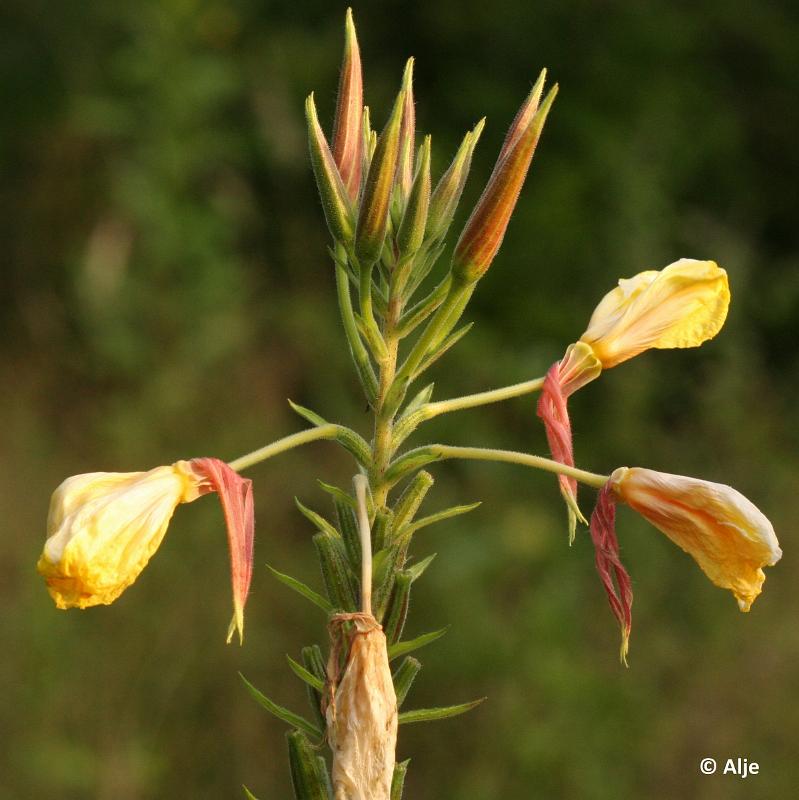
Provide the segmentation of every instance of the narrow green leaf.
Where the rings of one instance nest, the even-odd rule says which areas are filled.
[[[272,714],[292,727],[305,732],[314,737],[321,738],[323,733],[319,728],[305,718],[274,702],[264,695],[245,678],[242,673],[239,673],[240,677],[251,695],[260,705]]]
[[[325,664],[320,647],[316,645],[302,647],[302,661],[307,671],[316,678],[317,682],[323,686],[327,677]],[[315,720],[319,727],[324,730],[326,726],[326,720],[322,712],[322,691],[318,691],[311,686],[306,684],[306,690],[308,702]]]
[[[411,587],[413,580],[407,570],[401,570],[396,576],[393,589],[382,621],[382,625],[389,645],[395,643],[400,639],[408,613]]]
[[[324,682],[320,680],[296,661],[288,655],[286,657],[290,667],[297,677],[313,688],[318,692],[322,692],[324,688]]]
[[[421,663],[416,659],[407,655],[392,676],[394,686],[397,700],[397,708],[401,707],[410,689],[412,684],[421,668]]]
[[[354,499],[347,493],[338,487],[326,483],[320,480],[317,480],[318,485],[335,500],[346,504],[354,509],[356,506]]]
[[[285,585],[297,592],[313,603],[329,615],[333,613],[333,605],[325,598],[300,581],[288,575],[281,573],[269,565],[267,567],[277,579]]]
[[[242,785],[245,794],[246,800],[258,800],[249,790],[246,786]]]
[[[396,531],[411,521],[417,512],[427,493],[434,483],[434,478],[429,472],[422,470],[414,476],[397,501],[394,508],[394,526]]]
[[[400,713],[398,717],[399,724],[404,724],[440,720],[456,716],[467,712],[473,709],[482,703],[487,698],[483,697],[474,701],[462,704],[443,707],[424,709],[417,709]]]
[[[410,640],[402,641],[397,642],[388,647],[388,655],[391,660],[411,652],[435,641],[441,637],[448,631],[448,627],[436,631],[427,633]]]
[[[299,405],[288,399],[288,402],[293,411],[306,420],[318,427],[327,424],[327,421],[319,415],[309,409]]]
[[[310,509],[303,504],[295,496],[295,503],[300,512],[320,531],[328,533],[332,536],[340,538],[340,534],[332,524],[318,513]]]
[[[425,571],[437,555],[434,553],[416,564],[406,568],[406,571],[409,575],[412,582],[418,579]]]
[[[467,513],[475,509],[482,504],[479,500],[478,502],[451,507],[419,519],[398,531],[396,535],[396,541],[401,542],[406,540],[413,536],[418,530],[443,520]]]
[[[427,356],[414,373],[413,377],[414,379],[421,374],[440,358],[471,330],[474,324],[470,322],[448,336],[431,354]]]
[[[396,764],[393,772],[392,781],[390,795],[390,800],[401,800],[403,791],[405,778],[410,759]]]
[[[404,419],[429,402],[432,396],[435,384],[430,383],[414,396],[412,400],[408,403],[395,424],[395,426]]]

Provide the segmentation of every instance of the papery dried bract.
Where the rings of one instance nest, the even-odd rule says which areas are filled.
[[[742,611],[748,611],[761,590],[765,577],[762,567],[776,564],[782,553],[771,523],[754,504],[733,488],[722,484],[640,468],[620,468],[612,474],[609,483],[616,497],[639,513],[695,559],[700,567],[715,585],[732,591]]]
[[[662,349],[696,347],[716,335],[726,319],[730,298],[727,275],[715,262],[682,259],[658,271],[644,271],[629,279],[620,279],[618,287],[607,294],[595,309],[587,329],[579,339],[591,346],[604,368],[612,367],[650,348]]]
[[[388,660],[386,637],[376,620],[368,614],[349,615],[354,625],[347,661],[341,680],[334,686],[334,699],[327,707],[328,737],[333,753],[333,768],[332,772],[335,800],[389,800],[394,767],[398,718],[396,697]]]

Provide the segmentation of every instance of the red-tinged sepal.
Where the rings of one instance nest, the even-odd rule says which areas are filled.
[[[253,567],[254,511],[252,481],[241,476],[223,461],[215,458],[195,458],[190,462],[193,470],[204,481],[199,490],[203,493],[214,492],[218,494],[224,514],[229,544],[234,614],[228,631],[227,642],[231,642],[234,632],[238,632],[239,640],[243,643],[244,609],[250,585]]]
[[[631,628],[631,609],[633,598],[632,585],[629,575],[621,562],[618,541],[615,529],[615,500],[611,483],[609,481],[599,492],[596,506],[591,516],[590,527],[591,536],[595,549],[596,566],[604,587],[612,612],[619,622],[622,636],[620,655],[622,661],[626,666]]]
[[[574,462],[571,426],[567,406],[567,396],[560,381],[560,362],[555,362],[547,373],[537,405],[537,414],[544,424],[550,451],[555,460],[567,466],[574,467]],[[562,495],[567,505],[569,524],[569,544],[573,542],[575,536],[577,519],[587,525],[577,503],[577,483],[575,479],[561,474],[558,478]]]

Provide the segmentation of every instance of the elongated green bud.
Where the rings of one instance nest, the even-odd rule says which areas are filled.
[[[326,532],[321,532],[314,535],[313,540],[319,559],[324,583],[330,600],[336,607],[348,612],[356,611],[358,607],[359,589],[357,582],[347,561],[346,554],[342,540],[338,537]]]
[[[334,502],[338,524],[349,561],[354,571],[359,571],[361,563],[361,545],[359,532],[353,508],[343,499],[335,498]]]
[[[414,174],[415,124],[415,103],[413,89],[413,59],[409,59],[406,65],[403,83],[405,94],[400,139],[400,143],[397,182],[403,200],[408,197],[412,186]]]
[[[427,493],[434,483],[434,477],[428,472],[422,469],[414,477],[403,492],[396,504],[394,510],[395,530],[399,530],[405,525],[412,521]]]
[[[441,178],[431,196],[426,234],[429,240],[439,239],[445,235],[454,217],[470,169],[472,156],[485,124],[484,117],[478,123],[473,130],[466,134],[450,166]]]
[[[360,188],[363,157],[362,119],[363,109],[363,90],[361,60],[351,8],[346,14],[344,53],[341,70],[332,140],[332,151],[335,162],[338,167],[344,186],[351,201],[356,204]]]
[[[287,736],[292,784],[296,800],[330,800],[327,787],[327,778],[322,773],[316,753],[305,735],[301,731],[295,730],[289,732]]]
[[[499,158],[486,187],[463,231],[453,254],[452,271],[453,277],[467,284],[477,281],[487,271],[500,247],[549,111],[559,88],[555,84],[533,116],[529,115],[530,96],[525,103],[503,147],[504,154]],[[537,91],[537,83],[530,97]]]
[[[389,644],[393,644],[400,639],[408,613],[411,586],[414,580],[414,575],[407,570],[401,570],[397,575],[389,603],[383,621],[383,627]]]
[[[426,136],[420,149],[418,168],[408,200],[407,206],[397,236],[397,242],[401,256],[407,257],[415,254],[421,246],[424,239],[431,193],[430,164],[430,154],[431,136]]]
[[[372,157],[360,207],[355,236],[355,255],[362,266],[370,266],[376,262],[380,255],[387,231],[390,202],[395,179],[398,160],[400,131],[404,105],[405,87],[403,86],[397,97],[390,117],[378,141]]]
[[[317,678],[323,682],[327,679],[324,660],[320,649],[318,645],[314,645],[302,648],[302,661],[306,669]],[[321,710],[322,696],[316,689],[306,683],[305,686],[309,704],[312,710],[314,716],[314,720],[323,731],[327,723]]]
[[[327,142],[318,120],[313,93],[307,98],[305,109],[308,126],[309,142],[311,161],[327,224],[334,239],[340,242],[351,242],[353,237],[353,215],[347,193]]]

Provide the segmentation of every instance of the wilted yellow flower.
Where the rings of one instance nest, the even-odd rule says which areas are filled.
[[[604,297],[596,308],[580,341],[589,344],[604,368],[612,367],[650,348],[662,349],[695,347],[716,335],[726,319],[730,298],[727,275],[715,262],[682,259],[659,271],[651,270],[642,272],[629,279],[621,279],[618,286]]]
[[[394,769],[398,718],[397,701],[387,654],[387,641],[381,626],[370,613],[340,615],[333,619],[335,634],[328,671],[333,697],[326,710],[328,738],[334,755],[332,773],[334,794],[337,800],[389,800]],[[343,675],[338,679],[338,658],[342,635],[341,622],[350,621],[354,625]]]
[[[158,467],[146,472],[119,473],[97,472],[67,478],[54,492],[50,505],[45,546],[37,565],[58,608],[81,608],[112,603],[136,579],[160,545],[176,507],[211,491],[218,493],[224,510],[230,548],[235,613],[231,629],[243,630],[243,610],[252,570],[253,514],[251,482],[238,476],[230,467],[217,459],[201,458]]]
[[[706,575],[718,586],[732,591],[742,611],[748,611],[761,590],[765,577],[762,567],[776,564],[782,553],[771,523],[754,504],[734,489],[726,485],[640,468],[619,468],[611,475],[609,485],[617,499],[633,508],[694,558]]]
[[[138,576],[160,544],[175,509],[179,503],[189,502],[199,496],[196,479],[185,461],[169,466],[161,466],[147,472],[115,473],[96,472],[69,477],[57,488],[51,499],[44,550],[37,567],[46,580],[51,595],[59,608],[84,607],[113,602]]]

